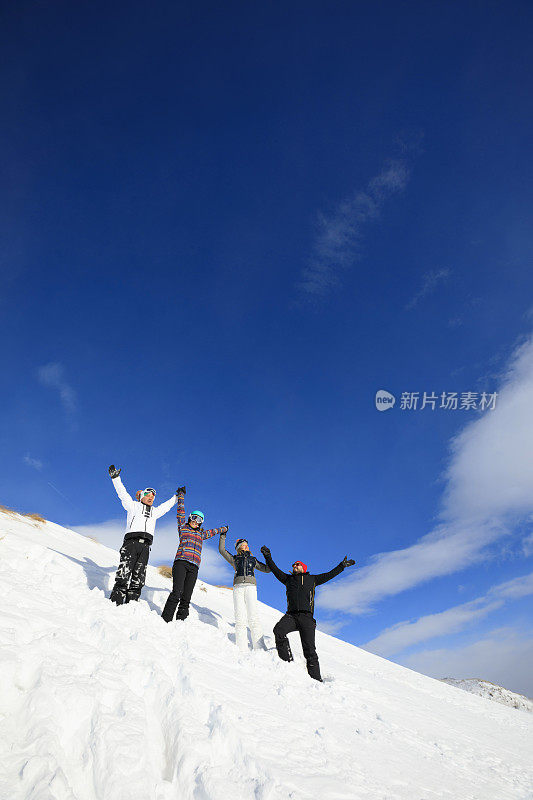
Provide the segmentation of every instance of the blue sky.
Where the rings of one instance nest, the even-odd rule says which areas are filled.
[[[58,5],[21,3],[2,11],[1,138],[4,159],[0,319],[3,341],[2,503],[84,530],[119,549],[122,511],[106,473],[111,462],[121,466],[128,489],[154,484],[163,497],[185,482],[189,505],[204,509],[207,525],[230,524],[229,542],[246,535],[254,549],[267,542],[281,567],[300,557],[315,571],[327,570],[348,553],[359,566],[319,594],[317,616],[324,629],[429,674],[487,678],[532,695],[533,635],[533,475],[529,408],[533,398],[532,165],[531,5],[527,3],[206,3],[131,3]],[[400,409],[403,392],[499,392],[495,411]],[[175,551],[175,528],[170,516],[161,526],[152,560],[170,563]],[[203,566],[204,579],[227,584],[227,570],[210,542]],[[272,577],[260,577],[260,598],[283,609],[284,591]],[[397,396],[395,408],[379,414],[373,399],[380,388]]]

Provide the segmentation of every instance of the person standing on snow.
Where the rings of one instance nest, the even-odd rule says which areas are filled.
[[[122,547],[120,551],[120,561],[110,599],[118,605],[138,600],[145,582],[147,565],[157,519],[169,511],[176,502],[176,495],[158,507],[153,507],[156,491],[152,487],[136,493],[137,500],[133,500],[126,490],[119,476],[121,471],[111,464],[108,471],[116,491],[127,514],[126,530]]]
[[[246,621],[251,630],[253,649],[261,649],[262,632],[257,614],[257,592],[256,579],[254,573],[255,568],[264,573],[270,572],[270,568],[261,562],[250,552],[247,539],[240,539],[235,543],[236,555],[229,553],[225,548],[226,534],[222,532],[219,542],[219,552],[235,569],[233,584],[233,598],[235,618],[235,627],[236,645],[242,651],[248,651]]]
[[[269,548],[265,546],[260,548],[265,558],[266,563],[277,579],[286,586],[287,604],[287,612],[278,622],[273,629],[278,655],[282,660],[290,662],[293,658],[287,634],[294,631],[299,630],[303,652],[306,659],[308,675],[315,680],[322,681],[318,657],[315,646],[315,637],[316,621],[313,616],[315,588],[338,575],[347,567],[356,564],[353,559],[344,558],[342,562],[327,573],[313,575],[307,572],[307,565],[300,561],[293,562],[292,573],[288,574],[281,571],[274,562]]]
[[[228,526],[214,529],[203,530],[201,526],[204,521],[204,516],[202,512],[197,510],[192,512],[186,521],[184,502],[186,487],[180,487],[177,491],[178,504],[177,511],[179,543],[172,569],[173,587],[167,600],[161,616],[167,623],[172,621],[179,602],[176,620],[185,620],[189,613],[189,605],[200,565],[203,541],[214,536],[228,531]]]

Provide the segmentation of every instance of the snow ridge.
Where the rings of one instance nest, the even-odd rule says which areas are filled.
[[[142,601],[117,608],[107,598],[117,565],[117,552],[59,526],[0,512],[0,593],[3,612],[0,623],[0,713],[3,734],[0,743],[0,800],[261,800],[435,800],[532,800],[533,770],[530,758],[533,718],[410,671],[325,634],[316,634],[325,684],[310,681],[297,639],[290,639],[297,659],[292,665],[279,661],[274,649],[241,655],[235,646],[231,591],[197,581],[188,622],[165,624],[159,616],[171,583],[149,567]],[[272,628],[281,612],[260,603],[260,615],[268,647],[273,648]]]
[[[533,701],[525,696],[511,691],[491,682],[479,679],[464,679],[444,678],[442,681],[452,686],[462,689],[478,696],[486,698],[513,708],[531,713],[533,713]]]

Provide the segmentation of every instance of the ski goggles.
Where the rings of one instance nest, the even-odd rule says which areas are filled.
[[[155,496],[154,497],[156,496],[156,490],[152,488],[146,488],[146,489],[142,491],[141,496],[143,497],[151,493]]]
[[[198,524],[199,524],[203,523],[204,519],[202,516],[195,514],[191,514],[189,518],[191,522],[192,521]]]

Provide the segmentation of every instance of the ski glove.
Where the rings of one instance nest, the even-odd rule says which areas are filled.
[[[222,526],[221,529],[221,534],[225,535],[228,531],[229,530],[229,526]]]
[[[266,546],[262,546],[261,548],[261,552],[266,558],[267,556],[269,557],[271,556],[271,552],[269,548]]]
[[[186,494],[186,487],[184,486],[180,487],[179,486],[177,490],[176,491],[176,495],[178,495],[180,493]]]
[[[108,471],[111,478],[113,479],[118,477],[121,471],[121,467],[117,469],[113,464],[109,466]]]
[[[347,556],[345,556],[342,562],[342,564],[344,568],[355,565],[355,560],[351,559],[348,559]]]

